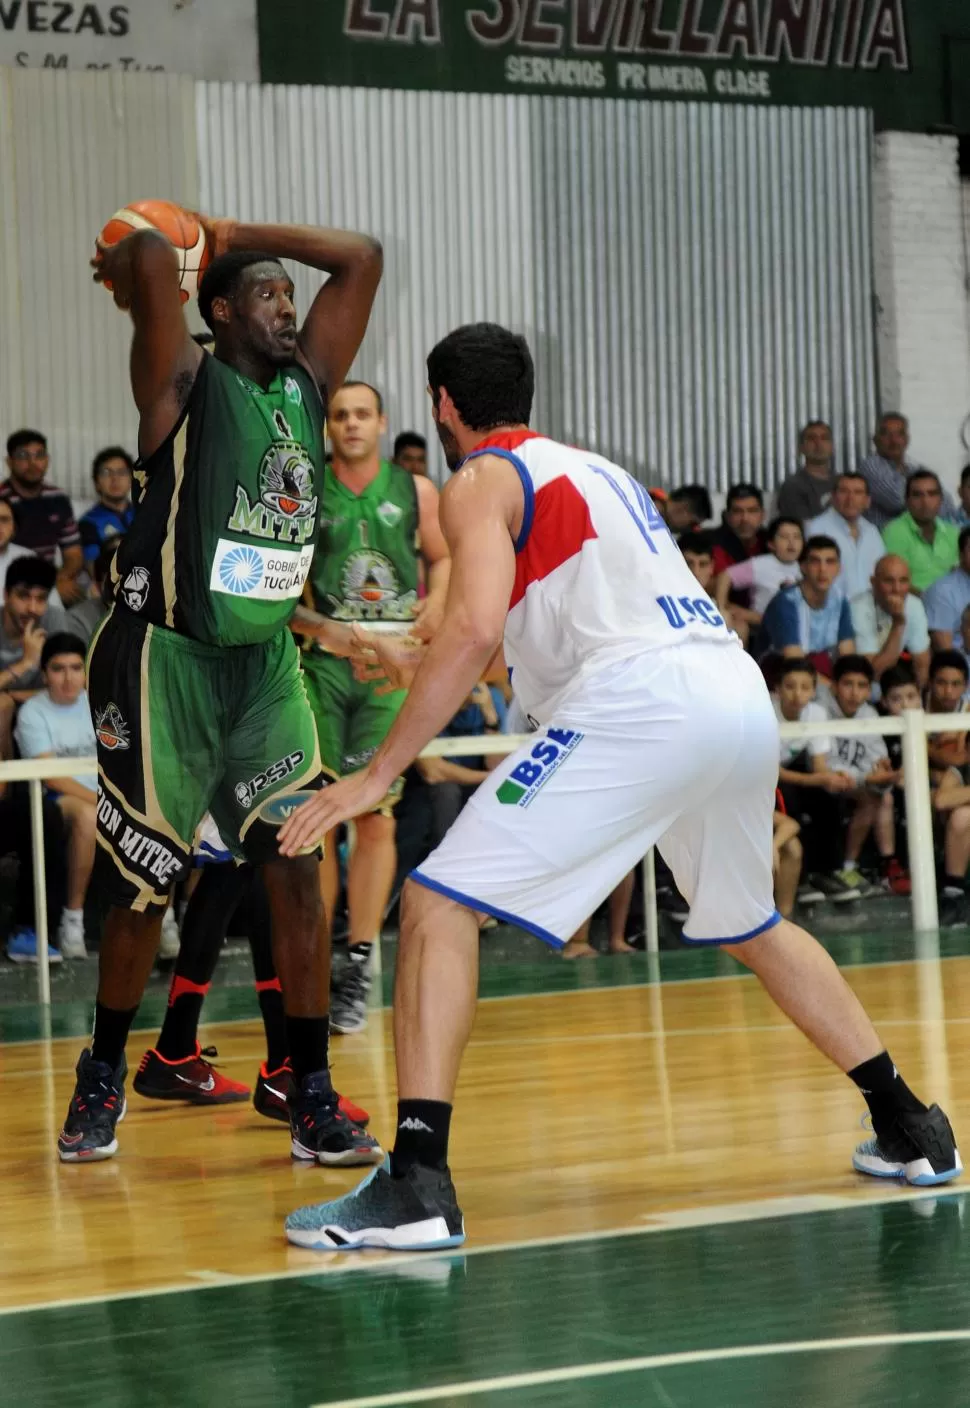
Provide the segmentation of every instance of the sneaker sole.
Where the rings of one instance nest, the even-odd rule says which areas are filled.
[[[955,1164],[951,1169],[940,1172],[934,1171],[931,1163],[926,1159],[916,1160],[907,1165],[891,1164],[865,1156],[853,1155],[852,1165],[856,1171],[874,1177],[908,1183],[920,1187],[936,1186],[953,1180],[962,1174],[963,1168],[960,1156],[956,1153]]]
[[[140,1083],[137,1077],[132,1082],[132,1089],[144,1098],[159,1101],[186,1103],[199,1106],[210,1106],[237,1103],[247,1103],[251,1100],[252,1092],[248,1090],[244,1092],[233,1092],[216,1095],[200,1091],[193,1091],[187,1086],[185,1092],[155,1089]]]
[[[57,1147],[59,1160],[63,1163],[83,1163],[104,1161],[114,1156],[118,1148],[118,1141],[115,1137],[110,1144],[92,1150],[78,1151],[62,1150],[59,1139]],[[127,1101],[126,1098],[115,1127],[123,1121],[127,1113]]]
[[[349,1167],[368,1166],[381,1163],[386,1156],[380,1146],[365,1150],[353,1149],[337,1152],[311,1151],[294,1139],[291,1143],[291,1159],[303,1163],[317,1163],[329,1167]]]
[[[352,1232],[330,1226],[312,1230],[286,1228],[286,1237],[291,1244],[312,1250],[327,1251],[347,1251],[371,1249],[406,1252],[444,1250],[462,1245],[466,1239],[463,1227],[461,1234],[450,1234],[444,1218],[432,1218],[420,1223],[411,1224],[398,1228],[382,1228],[364,1229]]]
[[[356,1033],[365,1029],[367,1025],[367,1020],[366,1018],[355,1024],[346,1021],[342,1022],[335,1020],[331,1015],[330,1024],[330,1031],[343,1035]]]
[[[253,1104],[254,1111],[264,1118],[288,1125],[290,1120],[287,1109],[279,1109],[267,1104],[266,1105],[258,1104],[254,1099]]]

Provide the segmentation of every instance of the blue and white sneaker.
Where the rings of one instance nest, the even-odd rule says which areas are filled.
[[[449,1172],[414,1165],[402,1178],[391,1177],[389,1158],[376,1168],[352,1193],[330,1202],[307,1206],[290,1214],[284,1226],[289,1242],[305,1248],[328,1251],[368,1248],[403,1251],[436,1250],[460,1246],[465,1240],[464,1221]]]
[[[949,1120],[939,1106],[935,1105],[924,1111],[900,1113],[891,1128],[859,1145],[853,1156],[853,1166],[857,1171],[877,1177],[904,1180],[915,1186],[931,1186],[948,1182],[961,1174],[963,1167]]]
[[[13,931],[7,941],[6,948],[7,959],[16,964],[36,964],[38,960],[36,932],[31,928],[23,926]],[[62,962],[62,956],[56,945],[48,943],[48,963],[57,964]]]

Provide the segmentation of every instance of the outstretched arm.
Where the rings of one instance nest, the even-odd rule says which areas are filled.
[[[482,457],[455,476],[444,491],[440,504],[441,525],[451,554],[451,579],[444,619],[421,662],[399,716],[367,768],[328,788],[293,814],[280,832],[280,851],[292,855],[341,821],[375,807],[395,779],[448,723],[476,684],[501,639],[516,572],[512,528],[522,509],[523,495],[517,473],[504,460]]]
[[[344,382],[364,335],[382,273],[383,255],[380,243],[369,236],[352,232],[299,225],[253,224],[224,220],[202,219],[207,229],[215,230],[220,251],[256,250],[318,269],[331,276],[314,298],[298,337],[300,359],[321,386],[333,391]]]

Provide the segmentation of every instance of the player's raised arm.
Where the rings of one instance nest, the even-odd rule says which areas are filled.
[[[343,383],[363,338],[383,271],[383,256],[380,242],[364,234],[307,226],[244,223],[220,220],[203,222],[219,229],[221,248],[229,251],[258,250],[282,259],[289,259],[327,273],[330,277],[314,299],[298,336],[299,358],[321,386],[333,391]]]

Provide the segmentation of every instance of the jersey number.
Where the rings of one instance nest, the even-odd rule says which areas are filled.
[[[650,534],[667,530],[665,524],[645,487],[631,477],[626,477],[623,483],[601,466],[589,464],[590,469],[605,480],[623,505],[650,551],[659,556],[659,551]]]

